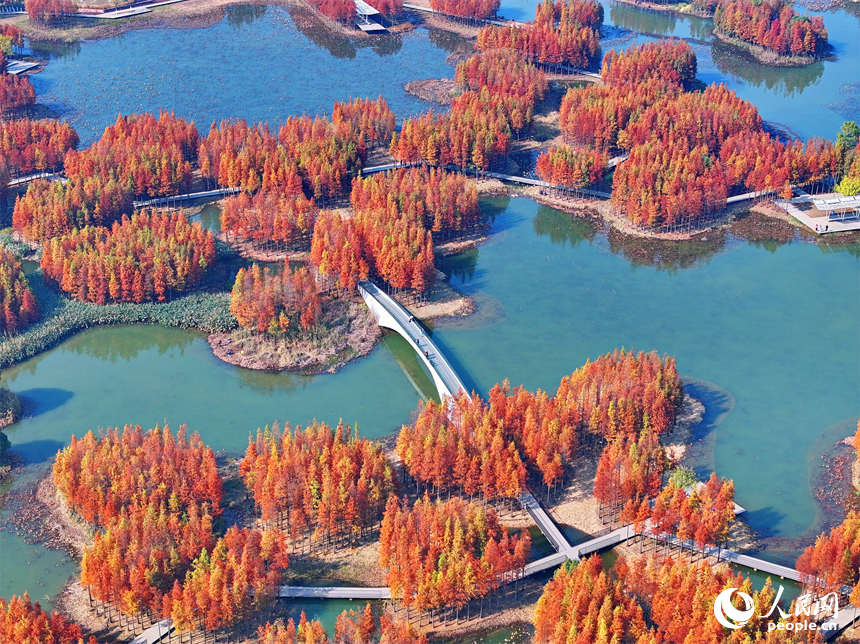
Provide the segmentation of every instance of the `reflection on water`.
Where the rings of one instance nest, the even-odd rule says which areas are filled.
[[[698,477],[703,480],[709,477],[711,472],[716,470],[714,459],[714,449],[717,428],[723,421],[735,408],[736,402],[730,391],[714,383],[699,379],[686,376],[681,376],[685,393],[701,402],[705,407],[705,412],[701,421],[690,429],[690,441],[684,454],[681,464],[694,469]]]
[[[690,15],[681,15],[673,12],[652,10],[620,2],[610,2],[607,14],[612,25],[640,34],[655,36],[671,36],[700,41],[709,42],[713,40],[713,20]]]
[[[807,88],[819,82],[824,72],[825,63],[820,61],[802,67],[778,68],[764,65],[753,59],[742,54],[738,48],[715,40],[712,46],[712,58],[717,68],[721,73],[750,84],[756,87],[763,87],[783,97],[790,97],[801,93]]]
[[[221,232],[220,218],[221,214],[221,209],[219,205],[213,203],[205,205],[196,215],[191,217],[191,221],[200,221],[204,229],[216,233]]]
[[[29,52],[33,55],[42,58],[64,58],[77,56],[81,50],[81,41],[72,41],[68,42],[62,41],[31,41],[29,43]]]
[[[229,25],[234,28],[238,28],[244,25],[248,25],[265,16],[267,9],[267,5],[231,5],[226,8],[226,20]]]
[[[623,3],[612,3],[609,14],[609,18],[613,25],[632,31],[642,33],[647,33],[666,36],[674,34],[677,22],[675,13],[649,11]]]
[[[466,283],[472,281],[477,263],[479,252],[479,248],[471,248],[464,252],[454,255],[445,256],[438,259],[437,264],[439,268],[446,276],[449,280],[454,276],[460,283]]]
[[[285,6],[296,28],[318,46],[325,48],[333,57],[341,59],[355,59],[359,48],[369,48],[381,56],[391,55],[400,51],[403,45],[402,38],[394,34],[357,39],[353,39],[335,31],[324,23],[320,17],[311,10],[303,6],[297,4]]]
[[[468,53],[473,52],[474,46],[474,41],[463,37],[452,32],[431,28],[427,30],[430,42],[447,51],[453,53],[463,52]]]
[[[165,327],[154,325],[142,325],[137,327],[107,327],[101,332],[100,342],[93,342],[84,334],[79,334],[61,345],[61,351],[89,356],[113,363],[119,360],[129,361],[137,357],[143,352],[154,350],[160,355],[165,355],[176,350],[181,356],[196,339],[191,333],[175,334]],[[129,329],[136,329],[140,332],[129,332]]]
[[[341,59],[356,59],[357,49],[354,42],[341,36],[325,26],[317,15],[307,8],[298,4],[290,4],[285,7],[296,28],[315,44],[326,49],[333,57]]]
[[[704,265],[713,259],[725,246],[728,236],[725,230],[721,229],[710,231],[691,240],[681,241],[671,241],[645,238],[633,235],[628,235],[612,227],[607,236],[611,252],[627,258],[633,265],[652,266],[658,270],[666,270],[672,272]]]
[[[533,228],[535,233],[540,236],[548,236],[554,244],[570,245],[574,248],[583,241],[593,242],[598,232],[596,225],[589,220],[545,206],[540,206],[533,220]]]
[[[398,333],[385,330],[382,342],[394,358],[408,380],[424,403],[432,399],[438,403],[440,399],[434,383],[422,360],[417,355],[411,345]]]

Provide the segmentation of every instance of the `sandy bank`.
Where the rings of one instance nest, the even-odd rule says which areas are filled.
[[[349,361],[366,355],[373,349],[381,334],[380,330],[367,307],[356,299],[331,298],[324,301],[320,326],[299,333],[296,337],[276,338],[243,330],[227,333],[217,333],[209,336],[208,341],[216,357],[230,364],[256,370],[281,371],[286,370],[304,374],[335,373]]]

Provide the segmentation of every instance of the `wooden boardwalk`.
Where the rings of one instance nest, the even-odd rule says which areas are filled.
[[[278,597],[283,598],[346,599],[387,600],[391,599],[391,593],[389,587],[316,587],[294,586],[281,586]]]
[[[181,202],[207,198],[234,195],[241,192],[241,188],[224,188],[212,190],[169,196],[142,201],[133,201],[133,208],[142,208],[175,205]]]
[[[130,642],[130,644],[156,644],[169,636],[174,629],[173,623],[169,618],[158,622],[146,630]]]

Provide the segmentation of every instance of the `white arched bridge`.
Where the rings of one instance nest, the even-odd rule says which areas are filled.
[[[550,570],[569,560],[578,561],[591,554],[607,550],[638,536],[664,540],[681,549],[694,550],[727,563],[747,567],[781,579],[801,581],[801,575],[797,570],[747,555],[740,554],[714,546],[698,547],[693,541],[682,541],[672,536],[656,533],[648,521],[639,533],[630,524],[573,545],[550,515],[528,490],[524,490],[519,501],[555,552],[528,563],[521,572],[520,578]],[[364,280],[358,284],[358,289],[380,326],[393,330],[405,339],[427,366],[442,401],[468,390],[443,354],[422,327],[406,309],[371,282]],[[386,600],[392,597],[388,587],[338,587],[281,586],[278,595],[282,598],[313,599],[351,599]],[[860,618],[860,609],[850,606],[838,607],[837,613],[819,625],[825,640],[829,641],[848,626]],[[155,644],[163,641],[175,628],[169,618],[156,623],[135,639],[130,644]],[[743,508],[736,505],[736,513],[744,512]],[[851,592],[847,586],[843,591]]]
[[[454,397],[461,392],[467,393],[469,391],[445,357],[425,331],[422,325],[401,305],[370,281],[364,280],[358,283],[358,290],[380,326],[395,331],[409,343],[427,367],[442,401],[447,397]]]

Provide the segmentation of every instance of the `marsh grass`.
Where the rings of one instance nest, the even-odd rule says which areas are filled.
[[[41,305],[42,319],[18,335],[4,337],[0,343],[0,369],[28,359],[52,347],[77,332],[94,326],[122,324],[158,324],[163,326],[196,329],[207,333],[224,332],[237,328],[236,321],[229,312],[230,294],[222,292],[195,292],[164,302],[128,303],[99,305],[71,300],[44,284],[40,268],[28,276],[33,291]]]

